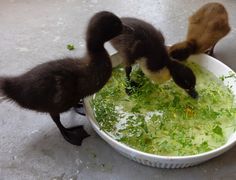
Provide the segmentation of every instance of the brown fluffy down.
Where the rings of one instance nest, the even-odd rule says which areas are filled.
[[[228,14],[225,8],[222,4],[218,3],[207,3],[197,10],[193,15],[189,17],[188,30],[186,40],[182,42],[175,44],[169,48],[169,54],[174,58],[181,60],[187,59],[189,55],[194,54],[203,53],[210,49],[211,49],[210,53],[212,56],[214,47],[216,43],[230,32],[230,28],[228,20]]]

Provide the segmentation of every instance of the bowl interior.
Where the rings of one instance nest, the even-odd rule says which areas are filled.
[[[227,66],[221,62],[217,60],[216,59],[204,54],[200,54],[202,55],[195,55],[191,56],[188,60],[196,63],[207,69],[209,71],[216,75],[216,77],[227,76],[230,74],[235,74],[235,72]],[[101,130],[100,131],[99,125],[94,116],[94,114],[90,104],[90,99],[91,101],[92,96],[85,98],[84,102],[85,104],[86,113],[89,119],[92,124],[97,130],[98,131],[104,135],[103,138],[107,138],[113,141],[116,141],[117,144],[128,149],[141,154],[150,155],[154,154],[151,154],[142,152],[132,148],[128,146],[113,139],[105,132]],[[221,150],[230,146],[233,146],[236,142],[236,132],[234,132],[228,139],[226,143],[222,146],[207,152],[195,155],[185,156],[169,156],[167,157],[170,158],[179,158],[179,157],[183,158],[196,157],[209,154],[212,153],[216,153]],[[228,78],[223,81],[225,85],[230,87],[234,95],[236,96],[236,78]],[[117,60],[117,58],[121,58],[116,54],[115,55],[111,57],[113,61]],[[153,156],[156,156],[165,158],[168,156],[163,156],[155,155]]]

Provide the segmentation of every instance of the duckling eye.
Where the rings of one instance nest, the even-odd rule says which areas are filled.
[[[120,26],[121,25],[117,22],[115,22],[113,26],[116,28]]]
[[[184,79],[185,84],[189,85],[189,81],[185,80]]]

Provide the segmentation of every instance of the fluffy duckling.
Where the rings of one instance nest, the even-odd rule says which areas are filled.
[[[145,75],[152,80],[159,83],[168,80],[172,77],[175,83],[186,91],[191,97],[196,98],[198,94],[195,89],[196,79],[194,74],[191,69],[184,65],[174,60],[170,60],[167,50],[165,46],[164,38],[161,32],[156,29],[150,24],[141,20],[134,18],[130,18],[126,17],[121,19],[122,23],[125,24],[133,29],[133,31],[125,31],[120,35],[111,40],[111,43],[116,50],[120,53],[123,59],[125,67],[126,76],[130,83],[130,74],[132,70],[132,65],[137,62]]]
[[[169,48],[169,52],[172,57],[176,59],[183,60],[187,59],[191,54],[206,53],[213,56],[214,47],[219,40],[225,36],[230,32],[230,28],[228,20],[228,14],[225,8],[222,4],[218,3],[208,3],[203,6],[197,11],[189,18],[188,31],[187,36],[185,41],[175,44]]]
[[[64,112],[68,110],[79,102],[79,100],[100,90],[105,84],[111,76],[112,68],[111,62],[109,56],[104,47],[104,43],[122,32],[124,25],[123,27],[121,20],[111,12],[103,11],[94,15],[89,22],[86,35],[87,49],[87,54],[82,58],[67,58],[56,60],[39,65],[24,74],[14,77],[0,77],[0,92],[3,97],[8,100],[16,103],[22,107],[40,112],[49,113],[51,117],[56,124],[65,139],[72,144],[77,145],[81,145],[83,139],[89,136],[83,128],[83,126],[81,126],[70,128],[65,128],[60,121],[60,113]]]

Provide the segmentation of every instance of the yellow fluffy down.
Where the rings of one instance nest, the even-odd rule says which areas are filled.
[[[143,60],[139,60],[138,63],[141,69],[146,76],[155,83],[156,83],[160,84],[165,82],[169,80],[170,80],[171,76],[169,70],[165,67],[160,70],[156,72],[151,71],[147,68],[146,63],[146,61],[142,59]]]

